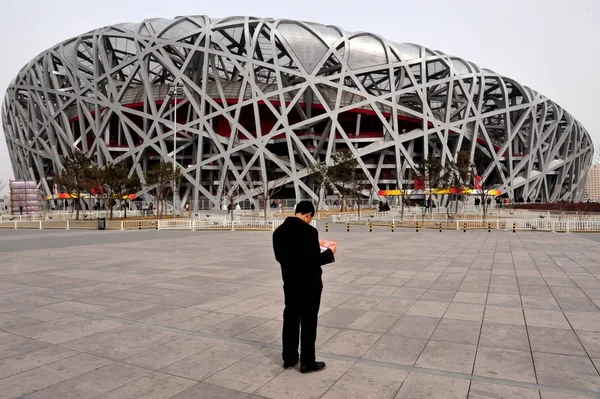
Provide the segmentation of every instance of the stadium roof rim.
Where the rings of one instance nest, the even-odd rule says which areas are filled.
[[[304,21],[287,18],[282,18],[243,16],[233,16],[214,18],[204,15],[192,15],[188,16],[177,16],[171,19],[158,17],[144,19],[140,22],[127,22],[108,25],[88,31],[60,42],[50,47],[50,49],[56,49],[88,35],[101,34],[114,30],[120,30],[147,36],[154,36],[158,38],[167,33],[171,28],[180,24],[181,20],[186,20],[204,24],[205,26],[196,25],[196,29],[220,27],[242,24],[246,22],[252,22],[256,23],[265,22],[278,24],[290,22],[312,28],[322,28],[337,32],[340,38],[346,35],[348,40],[360,36],[370,36],[382,43],[387,43],[396,50],[401,62],[409,61],[420,58],[437,55],[454,61],[467,68],[467,72],[461,67],[455,69],[458,74],[470,74],[477,73],[489,76],[496,76],[504,80],[509,81],[524,89],[522,93],[530,96],[530,100],[537,95],[549,100],[548,97],[527,86],[521,84],[512,78],[499,74],[488,68],[483,68],[472,62],[463,59],[457,56],[449,55],[439,50],[433,50],[425,46],[413,43],[400,43],[388,40],[375,33],[363,31],[351,32],[334,25],[329,25],[308,21]],[[28,69],[36,60],[46,54],[49,48],[38,54],[22,67],[10,83],[12,85],[24,70]],[[161,28],[154,34],[149,33],[147,23],[154,28]],[[410,54],[415,51],[421,51],[424,53],[418,55]],[[141,31],[144,27],[148,34]],[[560,106],[565,111],[570,114],[567,110]],[[317,32],[322,35],[322,31]]]

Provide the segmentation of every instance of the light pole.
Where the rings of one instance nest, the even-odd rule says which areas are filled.
[[[173,154],[173,213],[173,218],[177,217],[176,216],[175,209],[176,203],[176,197],[179,193],[176,193],[176,179],[175,175],[176,169],[176,153],[177,149],[176,145],[177,123],[176,119],[177,113],[177,98],[183,95],[183,87],[178,84],[171,84],[169,88],[168,95],[174,98],[174,115],[173,120],[174,124],[173,131],[174,149]]]

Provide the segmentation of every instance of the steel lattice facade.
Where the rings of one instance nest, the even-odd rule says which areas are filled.
[[[2,109],[3,126],[16,179],[35,179],[48,195],[52,190],[50,176],[61,168],[63,159],[77,148],[89,154],[97,164],[119,163],[141,177],[156,162],[173,160],[174,152],[184,173],[180,194],[182,203],[194,204],[205,198],[218,207],[231,189],[239,190],[241,198],[255,199],[260,191],[256,182],[267,180],[284,187],[284,196],[316,199],[320,194],[310,186],[308,165],[321,161],[329,162],[336,151],[351,150],[368,179],[368,196],[380,189],[396,189],[400,179],[411,187],[414,166],[431,154],[446,164],[454,160],[460,150],[470,150],[472,160],[482,166],[482,178],[515,199],[574,200],[581,199],[593,154],[592,140],[581,124],[554,102],[519,83],[456,57],[413,44],[397,44],[370,33],[348,33],[336,27],[295,21],[236,17],[215,20],[201,15],[103,27],[66,41],[38,55],[20,71],[7,90]],[[183,87],[180,97],[168,91],[172,83]]]

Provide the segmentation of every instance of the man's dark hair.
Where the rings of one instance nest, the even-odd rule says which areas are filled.
[[[315,208],[311,201],[304,200],[297,203],[295,209],[295,214],[299,214],[303,215],[310,214],[313,218],[315,213]]]

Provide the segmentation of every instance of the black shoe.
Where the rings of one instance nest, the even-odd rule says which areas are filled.
[[[298,360],[296,360],[292,362],[287,362],[285,360],[283,366],[285,370],[293,368],[298,362]]]
[[[313,364],[309,365],[306,365],[302,364],[300,369],[301,373],[308,373],[317,372],[325,369],[326,368],[326,364],[327,363],[318,361]]]

